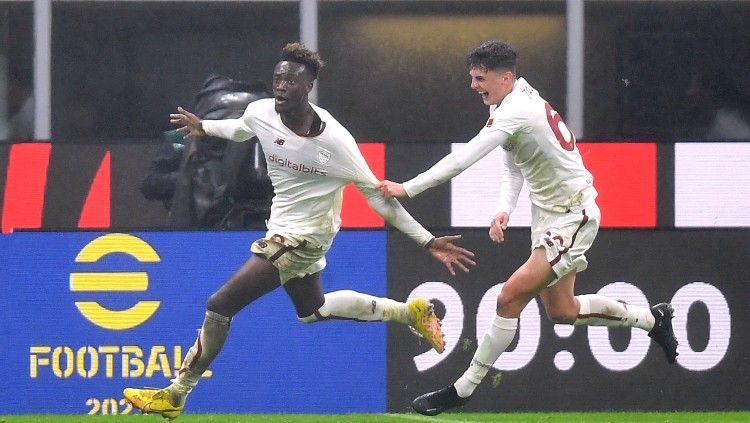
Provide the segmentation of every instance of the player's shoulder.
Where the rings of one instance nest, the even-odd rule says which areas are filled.
[[[544,99],[542,99],[536,89],[535,89],[522,78],[518,78],[512,92],[507,96],[499,106],[492,110],[491,114],[496,117],[531,118],[540,112],[539,105],[544,103]],[[543,106],[541,109],[543,113]]]
[[[351,138],[351,135],[347,129],[329,112],[325,109],[314,104],[310,103],[314,110],[325,124],[325,129],[322,136],[341,138]]]
[[[276,113],[273,98],[265,98],[254,101],[248,104],[243,115],[243,119],[247,125],[253,128],[255,124],[263,122],[270,124],[275,121]]]
[[[523,78],[518,78],[511,93],[508,95],[509,102],[519,107],[532,107],[536,104],[544,101],[539,94],[539,92],[534,88]]]
[[[272,98],[262,98],[264,99],[259,99],[248,104],[245,112],[251,112],[256,115],[267,114],[275,114],[274,99]]]
[[[330,122],[334,122],[338,125],[338,122],[328,110],[322,107],[312,103],[310,103],[311,107],[313,107],[313,109],[323,121]]]

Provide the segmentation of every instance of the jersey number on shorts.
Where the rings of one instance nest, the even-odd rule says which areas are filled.
[[[576,139],[574,135],[568,128],[557,111],[555,111],[549,103],[545,103],[546,115],[549,124],[554,134],[562,148],[567,151],[574,151]]]

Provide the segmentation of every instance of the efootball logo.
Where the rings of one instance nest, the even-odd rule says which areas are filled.
[[[101,236],[88,243],[79,253],[75,259],[75,263],[95,263],[108,254],[117,253],[124,253],[143,263],[155,263],[160,262],[160,258],[156,251],[147,243],[139,238],[126,234],[114,233]],[[96,325],[110,330],[124,330],[133,328],[145,322],[156,312],[160,305],[159,301],[143,300],[124,310],[111,310],[94,301],[76,301],[75,305],[84,317]],[[148,274],[144,272],[72,272],[70,276],[70,292],[135,292],[146,291],[148,287]]]

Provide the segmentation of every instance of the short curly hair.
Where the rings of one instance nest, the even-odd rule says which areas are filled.
[[[470,52],[467,58],[467,66],[470,68],[482,68],[492,71],[511,71],[515,76],[516,70],[517,53],[508,43],[497,40],[490,40],[483,43]]]
[[[304,44],[297,42],[289,43],[282,49],[280,61],[289,61],[305,65],[312,75],[313,79],[317,78],[319,71],[324,67],[325,63],[319,54],[308,49]]]

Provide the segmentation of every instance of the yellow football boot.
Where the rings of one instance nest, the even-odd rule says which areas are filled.
[[[125,397],[135,408],[139,409],[145,414],[159,414],[163,417],[172,420],[178,417],[183,411],[186,396],[168,388],[160,389],[153,389],[145,388],[141,389],[131,388],[126,388],[123,392]]]
[[[422,338],[439,353],[443,352],[445,348],[445,343],[440,321],[434,312],[434,307],[432,303],[424,298],[417,298],[408,302],[407,306],[412,319],[410,325],[414,332]]]

